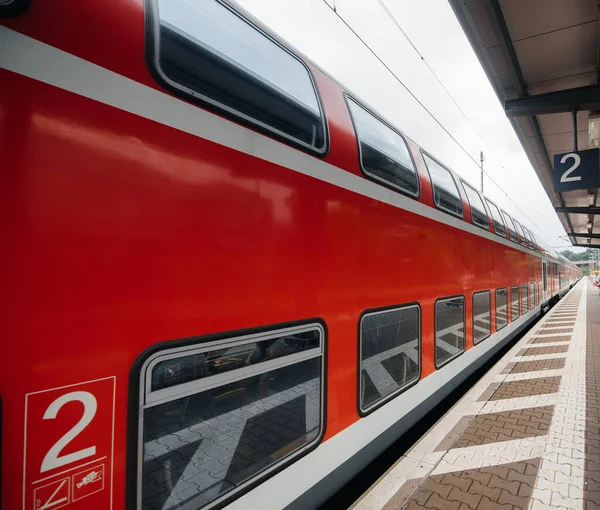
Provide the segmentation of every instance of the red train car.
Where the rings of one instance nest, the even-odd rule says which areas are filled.
[[[311,508],[326,499],[565,292],[580,276],[580,271],[536,240],[534,235],[436,159],[363,102],[233,4],[216,0],[116,0],[108,4],[75,0],[0,1],[0,146],[2,150],[3,338],[0,360],[2,510],[132,510],[217,508]]]

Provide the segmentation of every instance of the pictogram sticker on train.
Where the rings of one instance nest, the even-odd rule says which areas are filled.
[[[104,475],[104,464],[100,464],[84,470],[72,475],[72,499],[75,501],[91,495],[104,489],[105,476]]]
[[[69,478],[63,478],[56,481],[41,486],[34,489],[34,510],[57,510],[70,503],[69,485],[70,481]]]
[[[112,509],[112,465],[114,442],[115,377],[109,377],[31,393],[25,395],[25,433],[24,452],[23,510],[55,510],[66,506],[70,510],[80,510],[92,508]]]

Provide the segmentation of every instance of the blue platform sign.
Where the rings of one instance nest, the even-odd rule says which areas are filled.
[[[596,188],[600,187],[600,148],[591,149],[554,155],[554,187],[555,191],[560,192],[581,189]]]

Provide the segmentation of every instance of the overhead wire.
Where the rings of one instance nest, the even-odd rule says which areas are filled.
[[[430,65],[404,30],[393,14],[388,9],[383,0],[376,0],[384,12],[401,33],[417,54],[430,72],[451,100],[472,129],[477,135],[483,145],[505,172],[506,175],[519,191],[533,209],[539,219],[543,221],[541,214],[535,206],[528,200],[526,196],[496,155],[492,150],[456,100],[432,67]],[[496,185],[523,214],[525,214],[506,192],[496,183],[492,180]],[[483,169],[483,173],[491,179],[490,175]],[[531,219],[526,215],[525,216],[531,223]]]
[[[479,163],[445,126],[438,119],[399,77],[390,67],[353,28],[340,14],[337,8],[331,6],[326,0],[322,0],[325,4],[365,47],[409,94],[458,146],[466,155],[470,159],[479,167]],[[464,112],[457,103],[454,98],[443,84],[437,75],[429,65],[395,19],[381,0],[376,0],[398,28],[414,49],[454,103],[487,148],[487,146]],[[493,178],[489,173],[484,170],[482,171],[494,185],[504,194],[532,225],[536,225],[521,208],[503,189]],[[542,219],[540,214],[534,206],[537,215]],[[507,172],[508,178],[512,179]],[[492,154],[497,161],[498,161],[494,154]],[[507,170],[500,164],[505,171]]]

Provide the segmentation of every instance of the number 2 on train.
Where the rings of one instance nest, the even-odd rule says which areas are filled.
[[[48,407],[43,416],[43,420],[55,419],[58,413],[63,406],[69,402],[78,401],[84,405],[84,411],[83,415],[78,422],[59,439],[48,451],[43,459],[40,470],[42,473],[95,455],[97,446],[93,445],[85,448],[62,456],[60,454],[64,448],[84,430],[92,422],[97,410],[97,400],[91,393],[84,391],[75,391],[61,396],[54,400]]]

